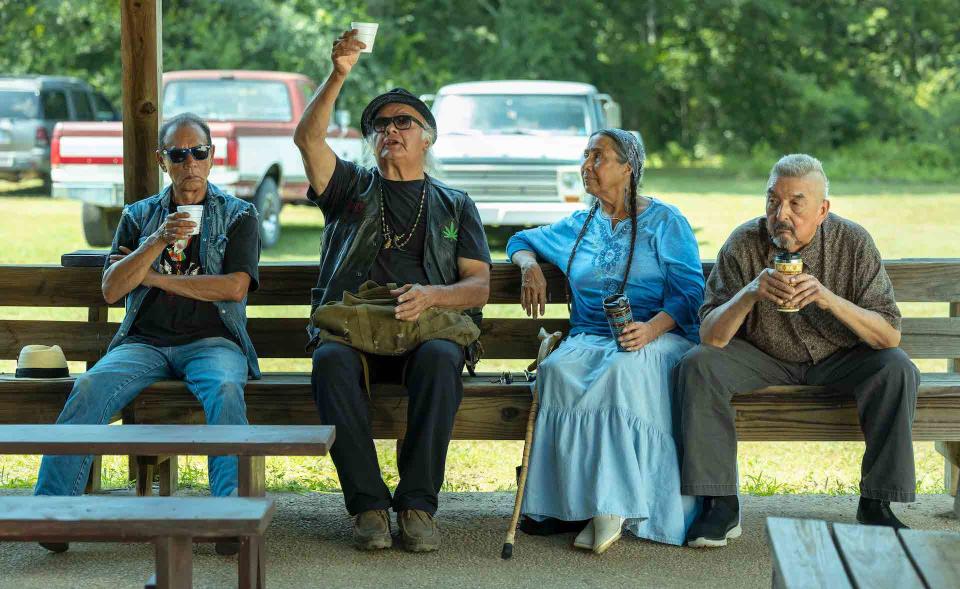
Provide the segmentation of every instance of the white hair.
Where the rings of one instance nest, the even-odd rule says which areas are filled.
[[[775,163],[771,170],[767,185],[768,190],[774,185],[779,177],[801,178],[812,173],[816,173],[820,175],[824,183],[824,199],[829,198],[829,181],[826,175],[821,161],[814,157],[807,154],[798,153],[783,156]]]
[[[435,175],[438,168],[437,162],[433,154],[432,148],[436,141],[437,137],[437,131],[428,127],[421,130],[421,139],[426,140],[429,142],[424,158],[424,171],[430,175]],[[361,165],[368,167],[377,166],[377,161],[375,155],[377,132],[373,131],[367,135],[364,139],[362,152],[360,160]]]

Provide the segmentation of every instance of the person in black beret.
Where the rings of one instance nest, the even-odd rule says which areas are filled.
[[[477,207],[465,192],[445,185],[425,172],[437,131],[435,119],[426,104],[406,90],[398,87],[373,99],[362,113],[361,130],[377,164],[369,168],[338,158],[326,141],[330,116],[345,81],[365,45],[357,39],[357,31],[351,29],[336,39],[332,51],[333,71],[311,99],[296,129],[294,140],[300,150],[310,185],[307,197],[322,210],[325,220],[318,285],[311,292],[312,309],[343,297],[344,292],[356,292],[365,281],[401,285],[390,293],[396,298],[395,318],[402,321],[416,321],[422,312],[432,308],[462,310],[479,323],[479,310],[488,300],[491,258]],[[313,393],[322,422],[336,426],[337,439],[330,452],[338,471],[347,509],[354,518],[354,544],[368,551],[392,546],[388,507],[395,509],[403,547],[415,552],[438,550],[441,536],[434,518],[444,474],[446,454],[462,392],[462,369],[476,361],[476,351],[443,339],[433,339],[402,356],[368,355],[338,342],[320,342],[313,354]],[[398,458],[400,481],[392,496],[381,475],[372,436],[364,372],[374,381],[392,381],[405,383],[409,395],[407,429]],[[311,330],[311,345],[319,343],[319,334]]]

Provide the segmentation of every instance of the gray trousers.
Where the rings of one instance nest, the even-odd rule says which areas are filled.
[[[677,367],[677,393],[681,411],[681,425],[683,448],[681,490],[684,495],[712,496],[735,495],[737,491],[735,412],[730,402],[734,394],[774,385],[816,385],[848,393],[855,399],[860,423],[866,443],[861,469],[860,493],[863,497],[880,500],[910,502],[915,500],[915,478],[912,431],[920,373],[900,348],[875,350],[864,344],[840,351],[816,364],[784,362],[767,355],[743,339],[735,338],[724,348],[701,345],[689,351]]]

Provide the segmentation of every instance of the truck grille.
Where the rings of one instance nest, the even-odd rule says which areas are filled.
[[[441,165],[441,177],[443,181],[455,188],[467,191],[474,200],[493,201],[558,201],[556,168],[541,166],[520,167],[514,166],[493,166]]]

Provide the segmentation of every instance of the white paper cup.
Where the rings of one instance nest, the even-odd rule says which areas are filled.
[[[177,213],[186,212],[191,216],[187,220],[194,222],[197,226],[188,235],[198,235],[200,232],[200,224],[202,219],[203,209],[203,205],[181,205],[177,207]]]
[[[365,44],[367,47],[360,52],[364,53],[372,53],[373,51],[376,34],[378,30],[378,23],[352,22],[351,25],[351,29],[357,30],[357,39]]]

